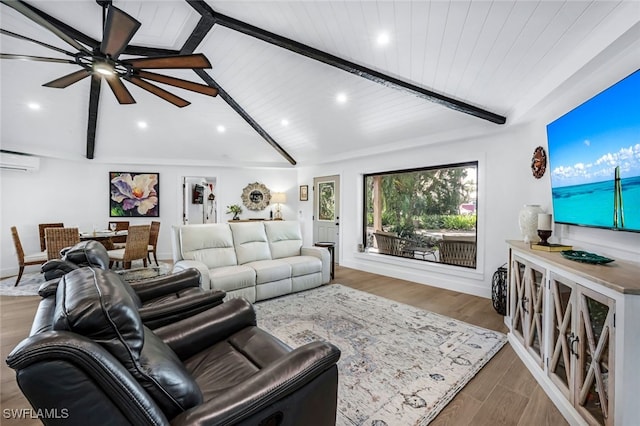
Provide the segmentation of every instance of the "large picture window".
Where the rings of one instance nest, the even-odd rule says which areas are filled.
[[[470,162],[415,169],[391,171],[364,175],[364,219],[363,240],[368,251],[386,255],[431,262],[436,262],[472,268],[476,267],[477,219],[477,162]]]

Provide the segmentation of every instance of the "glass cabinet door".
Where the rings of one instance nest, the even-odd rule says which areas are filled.
[[[577,336],[574,331],[575,291],[577,284],[551,273],[550,281],[551,303],[551,346],[549,352],[549,376],[554,383],[563,393],[568,400],[572,400],[574,370],[575,366],[572,360],[572,355],[577,352]]]
[[[511,291],[510,297],[511,309],[510,307],[512,325],[511,328],[514,335],[520,342],[524,344],[524,325],[526,321],[525,316],[525,308],[522,301],[526,299],[524,272],[525,272],[525,265],[516,255],[512,259],[511,276],[512,284],[510,285]]]
[[[532,354],[541,368],[543,365],[542,355],[543,351],[542,343],[543,339],[543,319],[544,287],[546,280],[544,269],[514,255],[512,269],[514,283],[513,308],[512,329],[514,334],[524,345],[528,352]]]
[[[578,328],[577,333],[579,340],[577,358],[575,398],[574,404],[589,423],[606,425],[613,424],[613,378],[614,320],[615,305],[613,300],[581,286],[578,293]]]

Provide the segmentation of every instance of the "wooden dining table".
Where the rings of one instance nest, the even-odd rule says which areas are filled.
[[[107,250],[111,250],[115,248],[113,242],[113,237],[120,236],[126,236],[129,232],[126,230],[117,231],[103,230],[98,231],[88,232],[80,232],[80,240],[83,241],[90,240],[94,240],[100,242]]]

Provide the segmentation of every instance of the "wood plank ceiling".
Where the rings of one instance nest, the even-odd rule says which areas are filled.
[[[193,104],[180,110],[134,88],[130,89],[138,104],[121,107],[109,92],[102,93],[96,131],[96,159],[103,161],[147,161],[156,164],[222,164],[284,166],[297,160],[301,164],[318,163],[423,144],[437,143],[462,136],[482,135],[493,130],[520,107],[524,99],[530,104],[554,91],[562,75],[570,76],[607,46],[602,39],[614,40],[638,24],[638,2],[621,1],[303,1],[113,1],[115,5],[143,23],[130,44],[174,51],[205,53],[213,64],[212,71],[172,71],[165,74],[218,86],[223,90],[217,99],[175,90]],[[74,70],[72,66],[3,60],[0,69],[3,149],[70,158],[81,158],[86,134],[89,80],[62,90],[43,88],[39,85]],[[101,40],[101,9],[95,2],[33,1],[32,5],[96,40]],[[1,28],[65,48],[65,44],[3,4]],[[49,50],[2,35],[0,52],[52,56]],[[453,109],[425,100],[431,94],[453,104]],[[41,102],[44,110],[36,115],[24,106],[30,102]],[[384,31],[389,35],[389,45],[378,46],[375,39]],[[344,93],[348,100],[341,105],[335,101],[337,93]],[[342,70],[321,62],[317,58],[338,62]],[[276,46],[273,42],[288,42],[290,50]],[[469,115],[458,111],[462,106],[476,113]],[[147,129],[137,128],[138,121],[147,121]],[[307,46],[306,56],[300,54],[301,45]],[[380,76],[390,77],[379,85]],[[24,125],[35,120],[38,126]]]

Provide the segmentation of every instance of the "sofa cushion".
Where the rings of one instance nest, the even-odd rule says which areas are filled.
[[[55,310],[53,320],[53,330],[67,330],[88,337],[98,342],[128,367],[132,367],[131,356],[138,358],[144,342],[143,324],[138,313],[138,306],[131,295],[120,281],[120,277],[112,272],[88,267],[84,267],[72,271],[63,276],[57,288]]]
[[[300,251],[303,243],[301,232],[300,225],[297,221],[275,221],[264,223],[267,237],[270,245],[271,255],[273,259],[296,256],[300,255]]]
[[[119,360],[122,364],[153,398],[168,418],[172,418],[184,411],[202,403],[202,395],[197,384],[173,351],[167,345],[144,326],[138,313],[138,307],[126,288],[119,275],[107,270],[85,267],[70,272],[62,278],[57,289],[56,304],[53,321],[53,329],[73,332],[95,341],[100,344]]]
[[[290,257],[279,259],[280,261],[285,262],[289,264],[291,268],[291,276],[294,277],[311,274],[313,273],[322,272],[322,264],[321,260],[316,257],[310,256],[293,256],[295,257]]]
[[[240,265],[236,266],[231,266],[215,268],[210,270],[209,273],[212,288],[227,291],[237,290],[238,289],[255,286],[256,280],[256,273],[254,269],[244,265]]]
[[[233,243],[235,248],[238,264],[242,265],[251,262],[271,259],[271,255],[263,222],[259,221],[254,223],[246,223],[230,224],[231,229],[233,236]]]
[[[256,284],[259,285],[265,283],[286,279],[291,277],[291,266],[286,262],[279,260],[262,260],[248,263],[245,265],[255,270],[256,276]]]
[[[202,262],[210,269],[225,266],[237,265],[237,261],[233,238],[229,224],[204,224],[202,225],[194,225],[184,226],[180,228],[179,233],[181,252],[182,258],[186,260],[196,260]]]

